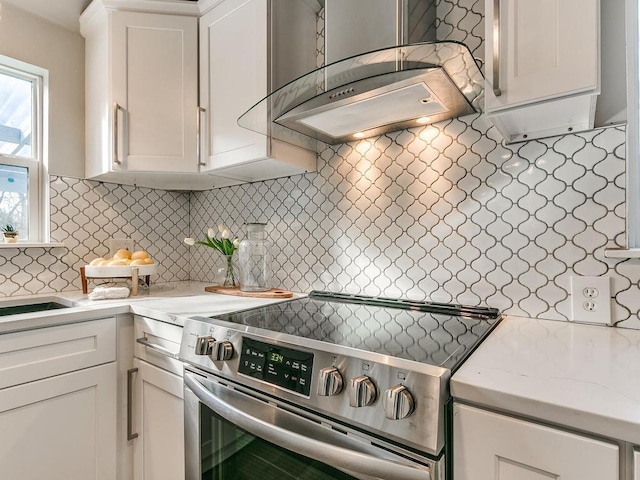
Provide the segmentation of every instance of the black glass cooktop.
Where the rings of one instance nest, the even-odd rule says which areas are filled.
[[[500,321],[500,312],[496,309],[427,302],[421,302],[318,292],[312,292],[308,297],[268,306],[214,317],[221,320],[377,353],[447,368],[454,371],[483,339]]]

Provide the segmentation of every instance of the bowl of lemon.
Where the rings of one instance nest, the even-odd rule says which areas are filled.
[[[126,249],[120,249],[110,258],[97,258],[91,261],[85,268],[85,275],[88,277],[131,277],[134,268],[138,268],[138,275],[143,276],[157,274],[157,265],[148,253],[142,250],[133,252],[133,253]]]

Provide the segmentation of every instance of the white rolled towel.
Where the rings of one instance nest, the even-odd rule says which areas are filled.
[[[128,287],[97,287],[87,296],[91,300],[114,299],[125,298],[129,297],[130,291]]]

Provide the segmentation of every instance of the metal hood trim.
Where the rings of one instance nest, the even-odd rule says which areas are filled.
[[[292,81],[268,95],[241,116],[238,121],[240,126],[310,150],[320,151],[327,144],[342,143],[407,128],[420,126],[481,111],[484,89],[484,78],[468,48],[464,44],[449,41],[419,43],[377,50],[348,58],[317,69]],[[424,100],[421,106],[416,103]]]

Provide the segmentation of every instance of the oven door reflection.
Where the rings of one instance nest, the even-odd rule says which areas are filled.
[[[429,465],[381,448],[363,438],[345,434],[304,416],[218,382],[185,370],[185,426],[186,480],[432,480]]]

